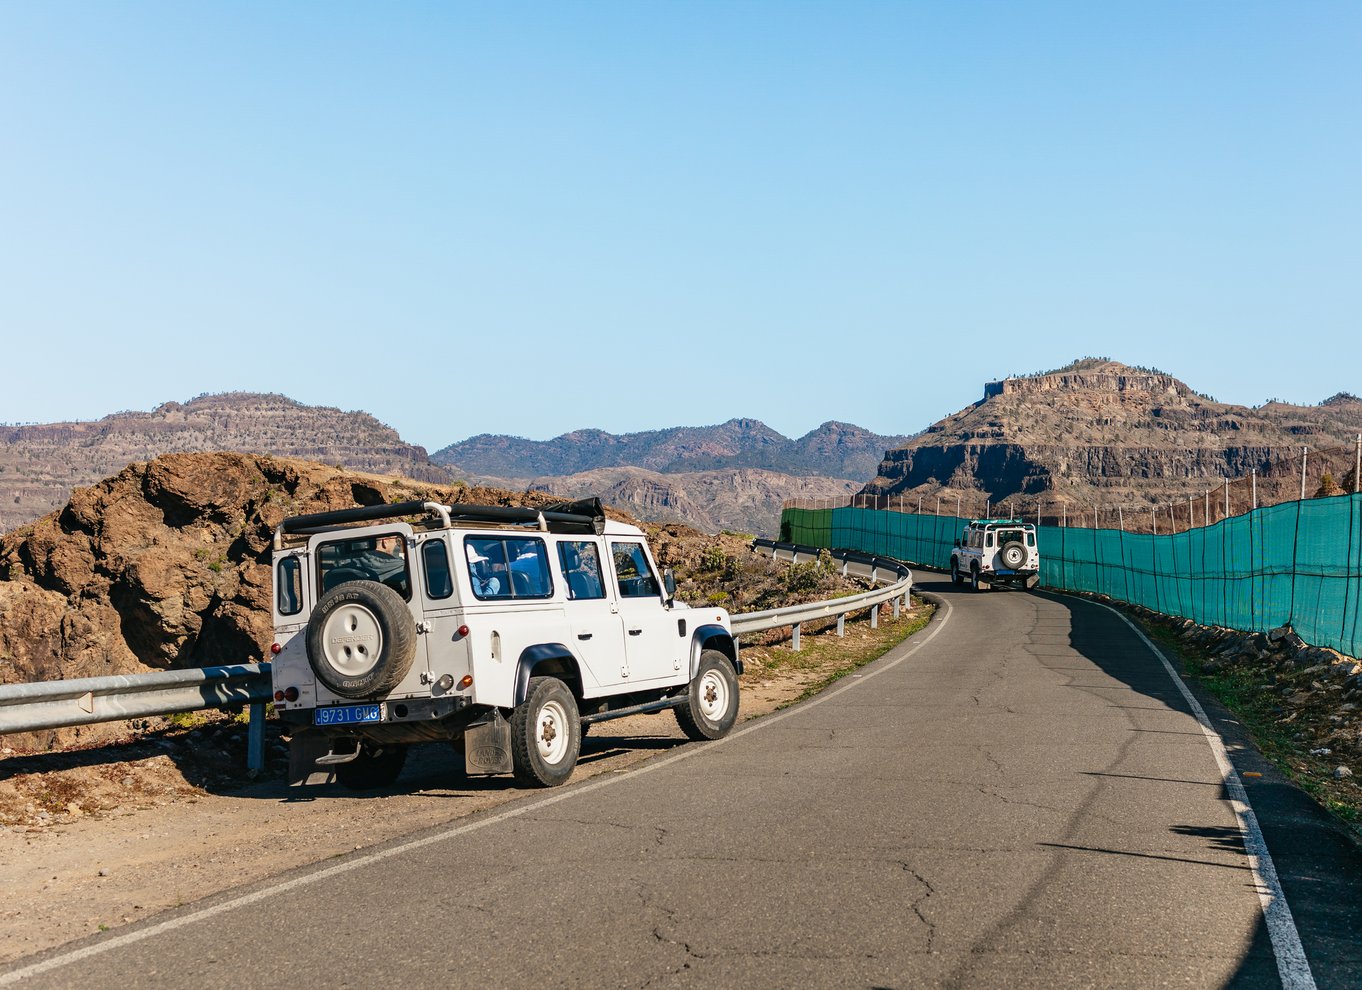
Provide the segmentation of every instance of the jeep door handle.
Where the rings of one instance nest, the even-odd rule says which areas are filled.
[[[594,634],[591,633],[582,633],[577,636],[578,639],[583,641],[590,640]]]
[[[630,636],[638,636],[644,631],[640,628],[641,629],[631,629],[627,631]]]

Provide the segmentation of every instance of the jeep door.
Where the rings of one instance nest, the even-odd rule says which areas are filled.
[[[612,567],[619,595],[619,612],[625,634],[625,649],[628,659],[630,685],[636,686],[655,686],[686,680],[687,673],[682,662],[687,643],[680,637],[676,620],[663,602],[661,583],[642,539],[610,538]]]
[[[559,539],[557,549],[568,603],[564,609],[572,638],[568,644],[585,667],[583,685],[585,696],[600,695],[602,686],[612,688],[628,683],[629,673],[624,642],[625,636],[614,591],[605,574],[603,564],[604,549],[600,539]]]

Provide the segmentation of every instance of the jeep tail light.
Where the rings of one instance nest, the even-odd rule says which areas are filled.
[[[465,689],[471,686],[473,682],[473,678],[471,674],[467,674],[459,682],[459,689]]]
[[[285,692],[282,690],[276,690],[273,697],[275,702],[283,702],[285,699]]]
[[[284,699],[289,702],[294,702],[298,700],[299,696],[299,689],[295,686],[289,686],[284,692]]]
[[[457,634],[461,637],[467,637],[470,631],[468,626],[466,624],[460,626],[457,630]]]
[[[271,654],[276,655],[280,653],[282,649],[282,645],[276,642],[271,645],[270,650]]]

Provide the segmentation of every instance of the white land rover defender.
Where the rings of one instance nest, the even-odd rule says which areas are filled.
[[[410,743],[447,740],[461,753],[469,774],[513,773],[521,783],[552,787],[569,779],[588,723],[671,708],[685,734],[696,740],[722,738],[737,721],[740,663],[727,612],[718,608],[692,609],[677,600],[671,571],[659,575],[641,529],[607,520],[598,498],[541,509],[406,502],[286,518],[274,534],[273,553],[275,642],[271,649],[275,710],[291,726],[290,783],[337,779],[344,787],[363,788],[390,785],[400,772]]]
[[[1030,589],[1039,583],[1040,560],[1035,525],[1015,520],[982,519],[971,521],[954,544],[951,556],[951,578],[955,585],[969,580],[975,590],[989,590],[994,583],[1010,583]]]

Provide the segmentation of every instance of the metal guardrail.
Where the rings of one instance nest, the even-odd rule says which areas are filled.
[[[800,650],[801,625],[806,622],[837,617],[837,635],[844,635],[846,615],[870,608],[870,624],[873,629],[878,626],[878,604],[892,600],[894,618],[907,605],[913,578],[911,570],[900,562],[854,551],[828,550],[757,538],[752,545],[754,552],[769,553],[773,558],[799,562],[818,560],[820,553],[827,553],[840,562],[842,575],[854,574],[874,582],[893,581],[889,587],[831,600],[732,616],[734,636],[788,626],[792,628],[791,643],[793,649]]]
[[[269,663],[262,663],[5,685],[0,685],[0,735],[143,717],[161,716],[242,704],[251,706],[248,733],[248,767],[254,771],[263,768],[265,705],[273,698]],[[913,576],[903,564],[850,551],[832,552],[842,563],[842,573],[868,577],[872,582],[893,579],[892,586],[834,600],[733,616],[732,626],[735,636],[786,626],[793,627],[793,648],[799,649],[800,623],[837,616],[839,636],[844,630],[845,616],[892,599],[896,618],[901,604],[906,605]],[[819,549],[758,539],[752,549],[793,561],[818,559]],[[871,626],[877,625],[878,609],[871,609]]]
[[[260,769],[263,765],[265,703],[273,699],[269,664],[245,664],[239,665],[5,685],[0,685],[0,734],[40,730],[143,717],[158,716],[243,704],[251,706],[248,733],[248,768]]]

